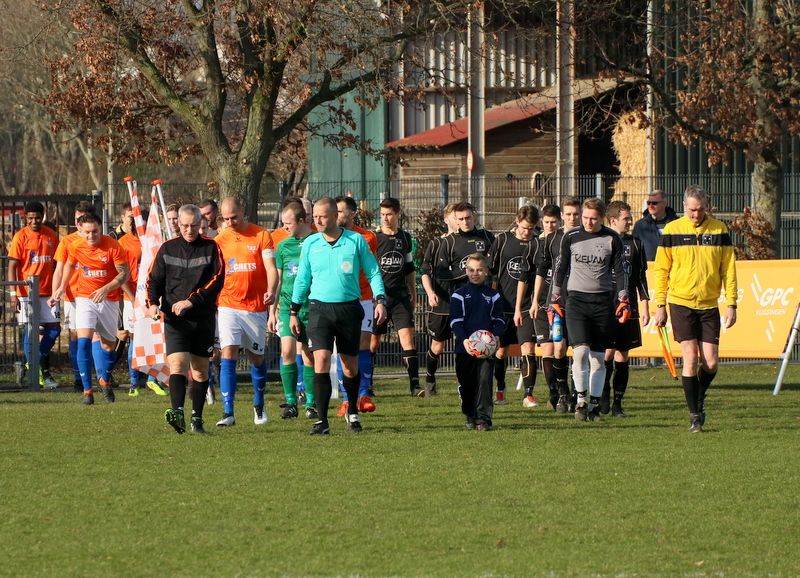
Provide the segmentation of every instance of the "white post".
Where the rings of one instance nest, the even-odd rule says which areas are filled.
[[[798,334],[800,331],[800,306],[799,304],[796,313],[787,345],[783,355],[783,359],[777,380],[773,390],[773,395],[777,396],[781,388],[783,379],[791,357],[792,350],[797,340]]]

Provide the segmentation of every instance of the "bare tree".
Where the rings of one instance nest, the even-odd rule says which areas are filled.
[[[684,144],[700,141],[707,151],[710,165],[727,162],[732,151],[742,151],[753,164],[752,182],[755,208],[776,231],[773,248],[778,255],[783,176],[780,153],[782,141],[788,137],[800,135],[800,27],[800,6],[793,0],[715,0],[664,0],[647,3],[618,0],[600,0],[587,7],[585,14],[624,12],[640,31],[639,40],[647,27],[647,6],[651,8],[650,18],[652,41],[649,57],[638,63],[624,65],[600,50],[610,70],[616,70],[625,81],[647,87],[655,97],[655,114],[651,120],[664,127],[675,141]],[[597,28],[589,25],[584,28],[588,36]]]

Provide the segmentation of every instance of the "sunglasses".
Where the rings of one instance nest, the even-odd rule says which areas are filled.
[[[656,206],[662,203],[664,201],[646,201],[646,204],[649,206]]]

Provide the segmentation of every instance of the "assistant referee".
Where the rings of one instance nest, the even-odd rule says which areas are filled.
[[[338,226],[337,221],[338,210],[336,202],[327,196],[314,203],[313,218],[319,233],[309,236],[303,247],[293,289],[290,313],[290,327],[294,335],[300,336],[301,325],[297,315],[305,301],[309,299],[307,335],[309,348],[314,355],[314,391],[319,418],[309,433],[313,435],[326,435],[330,433],[327,416],[332,390],[332,385],[329,372],[334,341],[342,362],[344,387],[350,400],[357,400],[359,385],[358,357],[361,327],[364,311],[360,304],[359,274],[362,268],[375,297],[374,319],[378,325],[386,318],[384,286],[378,264],[363,236]],[[349,403],[346,417],[348,432],[362,431],[357,404]]]

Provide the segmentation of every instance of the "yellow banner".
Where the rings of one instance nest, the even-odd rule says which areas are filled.
[[[727,331],[723,326],[720,337],[720,356],[731,358],[779,358],[783,353],[800,298],[800,260],[774,260],[770,261],[740,261],[736,263],[738,288],[737,309],[737,323]],[[651,321],[643,331],[643,346],[630,351],[631,356],[644,357],[662,357],[658,328]],[[648,270],[647,277],[652,297],[654,284],[653,270]],[[671,341],[673,356],[680,356],[680,345]],[[724,315],[724,297],[720,296],[720,315]],[[668,322],[667,327],[672,340],[671,326]],[[651,300],[651,314],[655,310]]]

